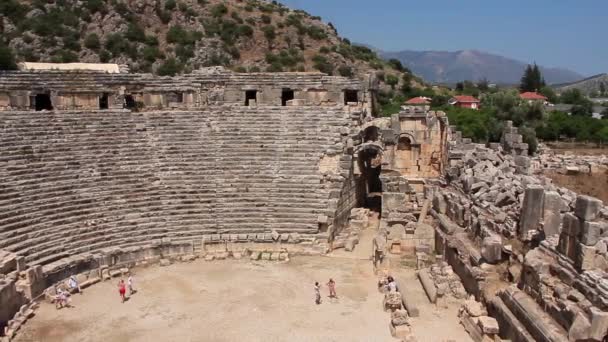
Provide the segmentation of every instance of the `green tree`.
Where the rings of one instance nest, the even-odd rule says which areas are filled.
[[[17,66],[13,52],[11,48],[0,41],[0,70],[13,70],[17,69]]]
[[[549,86],[545,86],[540,89],[540,93],[548,99],[548,102],[552,103],[556,103],[558,100],[558,98],[554,90]]]
[[[276,37],[276,34],[274,26],[270,25],[263,27],[262,30],[266,39],[267,39],[270,44]]]
[[[560,96],[560,99],[562,103],[571,104],[579,104],[585,101],[585,97],[579,89],[573,88],[574,89],[569,89],[564,91]]]
[[[174,58],[168,58],[157,70],[157,74],[161,76],[173,76],[179,73],[183,69],[183,65],[182,65]]]
[[[606,96],[606,87],[604,83],[605,82],[600,82],[600,87],[599,85],[600,92],[601,97]]]
[[[343,65],[338,68],[338,72],[340,76],[347,77],[352,77],[353,75],[353,73],[352,68],[346,65]]]
[[[573,105],[570,111],[571,115],[576,116],[585,116],[590,117],[592,116],[593,108],[593,104],[591,101],[587,101],[579,104]]]
[[[386,76],[386,84],[387,84],[394,90],[399,81],[399,79],[397,76],[390,74]]]
[[[85,47],[92,50],[98,50],[101,46],[100,40],[97,34],[93,33],[87,35],[84,42]]]

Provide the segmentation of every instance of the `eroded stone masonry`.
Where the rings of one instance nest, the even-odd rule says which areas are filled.
[[[354,250],[363,227],[367,227],[371,210],[381,217],[371,254],[375,268],[379,271],[402,266],[390,263],[396,257],[415,261],[419,279],[431,302],[441,306],[446,297],[467,298],[459,317],[473,340],[551,341],[604,340],[608,329],[608,224],[608,210],[600,200],[557,187],[537,171],[549,164],[530,158],[517,128],[507,123],[501,143],[475,145],[450,126],[444,113],[409,106],[388,118],[373,118],[376,83],[372,76],[362,81],[314,73],[238,74],[214,67],[179,77],[159,77],[121,72],[76,70],[35,70],[0,73],[1,152],[0,159],[0,324],[9,338],[31,314],[36,299],[73,274],[86,286],[124,271],[127,266],[203,256],[207,259],[246,256],[253,259],[284,260],[291,254],[324,254],[339,248]],[[391,330],[395,336],[410,339],[407,319],[419,314],[406,289],[399,289],[400,296],[388,292],[385,305],[392,313]]]

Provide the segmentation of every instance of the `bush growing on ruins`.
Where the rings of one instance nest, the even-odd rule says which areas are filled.
[[[270,24],[272,21],[271,17],[265,14],[264,13],[261,17],[262,22],[265,24]]]
[[[164,6],[166,10],[171,11],[175,9],[177,5],[176,1],[174,0],[166,0],[165,2],[165,6]]]
[[[312,60],[314,64],[313,67],[323,73],[325,73],[329,75],[333,75],[334,66],[330,63],[326,57],[319,55],[315,55]]]
[[[168,58],[157,70],[157,74],[161,76],[174,76],[179,73],[180,73],[183,68],[183,65],[178,62],[175,58]]]
[[[108,63],[111,59],[111,54],[106,50],[102,50],[99,54],[99,58],[101,63]]]
[[[63,38],[63,47],[70,50],[75,51],[80,51],[81,49],[80,40],[80,36],[78,32],[70,30]]]
[[[218,18],[223,16],[228,13],[228,8],[223,4],[219,4],[214,6],[213,6],[211,10],[211,15]]]
[[[322,28],[315,26],[310,26],[306,31],[309,36],[313,39],[318,40],[322,40],[327,38],[327,34]]]
[[[70,51],[64,50],[60,50],[55,52],[52,58],[52,62],[57,63],[68,63],[77,62],[78,60],[78,56],[72,52]]]
[[[17,24],[24,20],[26,15],[29,10],[29,6],[22,4],[16,0],[2,0],[0,3],[0,13],[3,17],[10,18],[13,22]]]
[[[84,42],[85,47],[92,50],[98,50],[101,46],[100,40],[98,35],[94,33],[90,33],[92,34],[87,35]]]
[[[338,73],[340,76],[347,77],[353,77],[353,72],[352,68],[346,65],[343,65],[338,68]]]
[[[6,45],[0,40],[0,70],[13,70],[17,69],[17,65],[15,59],[12,49],[10,47]]]
[[[403,66],[401,62],[397,59],[392,58],[394,59],[388,59],[388,64],[393,68],[398,71],[406,73],[411,73],[411,71],[410,69]]]
[[[399,78],[396,76],[392,74],[390,74],[386,76],[386,78],[385,82],[394,90],[399,81]]]
[[[176,55],[181,61],[186,62],[190,59],[194,57],[194,47],[195,46],[191,45],[178,44],[175,50]]]
[[[330,49],[328,47],[324,46],[322,46],[319,50],[320,53],[325,54],[329,53],[330,51]]]
[[[240,24],[243,24],[244,22],[244,20],[239,16],[238,12],[232,12],[231,14],[231,18],[235,21]]]
[[[189,7],[185,4],[180,4],[180,11],[185,14],[187,18],[192,18],[197,16],[197,12],[193,9]],[[182,5],[184,6],[181,6]]]
[[[105,13],[106,9],[104,4],[102,0],[88,0],[84,2],[84,6],[88,9],[89,13],[93,14],[97,12]]]
[[[252,27],[248,25],[244,24],[238,26],[237,32],[239,36],[250,37],[252,37],[254,32]]]
[[[142,57],[147,61],[151,63],[154,63],[157,59],[162,58],[160,59],[164,58],[164,56],[157,46],[147,46],[143,48],[142,53]]]
[[[133,23],[129,23],[127,30],[125,34],[125,38],[130,41],[139,42],[144,42],[146,41],[146,37],[145,33],[143,29],[137,25]]]
[[[117,57],[127,50],[128,46],[127,42],[126,42],[121,34],[117,33],[114,33],[107,36],[104,46],[106,50],[111,53],[113,57]]]
[[[271,42],[276,38],[276,34],[274,26],[270,25],[262,28],[262,30],[266,39],[269,41],[267,42]]]

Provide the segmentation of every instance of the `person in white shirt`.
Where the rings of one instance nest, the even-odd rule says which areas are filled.
[[[135,293],[136,291],[134,288],[134,281],[132,276],[130,274],[127,281],[127,283],[129,291],[129,295],[131,295]]]
[[[78,282],[75,276],[72,275],[69,279],[68,281],[68,285],[71,290],[71,291],[80,293],[81,295],[82,293],[82,291]]]
[[[320,290],[320,286],[318,282],[315,282],[315,288],[314,286],[315,296],[315,303],[317,304],[321,304],[321,297]]]

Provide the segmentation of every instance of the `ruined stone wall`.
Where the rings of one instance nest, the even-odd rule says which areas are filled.
[[[26,110],[33,106],[33,98],[38,94],[49,94],[54,109],[61,110],[88,109],[100,109],[100,100],[104,95],[110,98],[109,108],[128,106],[129,98],[133,99],[138,110],[154,110],[166,108],[201,108],[211,105],[231,104],[242,105],[248,102],[250,106],[262,105],[275,106],[287,105],[294,106],[326,106],[347,105],[346,92],[354,92],[356,99],[352,103],[368,113],[372,113],[373,96],[376,85],[369,78],[363,81],[317,73],[271,73],[241,74],[233,73],[222,68],[206,68],[187,75],[172,77],[160,77],[147,74],[110,74],[88,71],[69,72],[65,71],[32,71],[0,72],[0,110]],[[293,100],[283,103],[283,90],[293,91]],[[247,92],[251,92],[252,99],[247,99]]]
[[[608,317],[605,313],[608,293],[606,253],[608,211],[599,200],[556,186],[543,176],[532,176],[530,158],[526,156],[527,146],[521,142],[517,129],[508,124],[503,135],[502,144],[477,145],[454,133],[449,155],[450,165],[445,174],[447,186],[433,190],[433,214],[438,222],[437,248],[442,250],[445,258],[461,278],[466,288],[480,300],[489,303],[491,313],[501,324],[501,337],[517,340],[603,340],[607,333]]]

